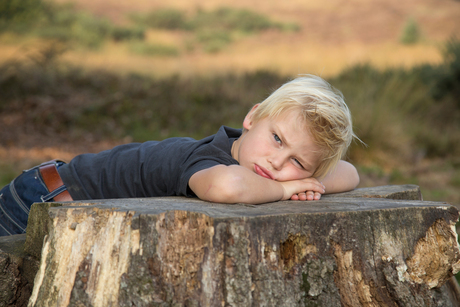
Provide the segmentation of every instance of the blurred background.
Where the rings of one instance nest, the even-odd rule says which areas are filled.
[[[1,0],[0,5],[0,186],[5,185],[23,170],[50,159],[59,158],[67,161],[79,153],[100,151],[122,143],[162,139],[174,136],[188,136],[199,138],[215,133],[222,124],[240,128],[243,118],[252,105],[261,101],[286,81],[305,73],[320,75],[343,92],[353,115],[355,132],[369,147],[353,144],[346,158],[358,167],[361,177],[361,187],[391,184],[418,184],[425,200],[443,201],[460,206],[460,38],[456,36],[460,29],[460,1],[450,0],[352,0],[348,1],[336,0],[172,0],[168,1],[150,0],[117,1],[113,0]]]

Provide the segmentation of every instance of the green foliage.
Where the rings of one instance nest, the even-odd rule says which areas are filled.
[[[44,2],[40,0],[2,0],[0,3],[0,32],[13,29],[19,30],[24,28],[37,21],[43,14],[45,10],[46,6]]]
[[[107,40],[120,41],[144,41],[146,28],[193,31],[193,38],[187,41],[186,47],[188,51],[194,50],[196,44],[205,51],[212,53],[220,51],[232,42],[235,38],[243,34],[258,32],[273,28],[285,31],[295,31],[299,29],[298,25],[291,23],[284,24],[272,21],[266,16],[244,9],[221,8],[211,11],[198,10],[193,16],[189,16],[183,11],[171,8],[165,8],[143,14],[139,13],[131,14],[131,20],[135,25],[115,25],[107,19],[77,10],[70,4],[61,5],[40,0],[5,0],[0,3],[0,32],[7,31],[23,35],[34,35],[45,39],[67,43],[70,47],[81,46],[88,48],[97,48]],[[129,48],[135,53],[140,54],[156,55],[177,54],[176,48],[136,43]]]
[[[113,25],[108,19],[95,16],[91,14],[76,10],[72,5],[61,5],[50,3],[46,3],[39,0],[27,0],[23,1],[11,0],[6,0],[0,3],[0,31],[8,31],[24,35],[35,35],[47,39],[74,44],[91,48],[97,48],[106,40],[111,39],[118,41],[132,39],[143,40],[145,36],[143,29],[138,27],[122,27]]]
[[[354,127],[357,134],[370,148],[388,152],[404,152],[409,150],[411,138],[407,133],[403,133],[405,124],[408,120],[407,115],[418,112],[418,107],[424,103],[424,89],[419,85],[423,85],[415,76],[407,72],[396,70],[381,72],[376,70],[368,65],[358,65],[342,72],[339,76],[331,80],[331,83],[341,90],[346,98],[354,119]]]
[[[165,8],[144,14],[132,14],[131,19],[135,22],[144,26],[154,28],[171,30],[184,29],[188,29],[185,13],[179,10],[170,8]]]
[[[196,37],[197,41],[202,44],[205,51],[211,53],[219,52],[229,44],[232,42],[231,34],[227,31],[219,29],[205,29],[197,32]]]
[[[132,39],[144,39],[144,30],[137,28],[133,28],[114,26],[108,19],[99,17],[83,12],[75,11],[71,5],[60,6],[48,11],[46,20],[41,25],[36,32],[39,36],[67,42],[74,42],[80,45],[92,48],[97,48],[107,39],[121,40]]]
[[[420,133],[416,137],[419,143],[423,144],[426,149],[429,156],[444,156],[459,152],[460,136],[458,132],[460,127],[460,102],[458,98],[460,95],[460,41],[452,37],[444,46],[444,63],[435,67],[431,67],[423,66],[417,69],[414,69],[414,73],[418,73],[424,84],[427,89],[427,95],[431,104],[426,116],[429,120],[430,126],[425,125],[419,129]]]
[[[261,14],[245,9],[221,8],[211,11],[199,11],[190,22],[192,29],[224,29],[228,31],[256,32],[266,30],[272,28],[281,28],[280,24],[273,22],[267,17]]]
[[[145,14],[132,14],[131,20],[143,27],[171,30],[177,30],[192,31],[194,34],[194,39],[188,41],[187,48],[190,51],[195,49],[193,44],[198,44],[205,51],[211,53],[219,52],[236,39],[239,33],[247,34],[260,32],[270,29],[276,29],[284,31],[295,31],[299,30],[299,25],[292,23],[281,23],[272,21],[266,16],[246,9],[220,8],[210,11],[198,10],[194,15],[188,16],[185,12],[175,9],[161,9]]]
[[[112,27],[111,35],[113,39],[113,40],[118,41],[135,40],[139,40],[141,41],[145,39],[145,30],[141,28],[134,28],[118,26],[113,26],[115,27]]]
[[[96,48],[107,38],[111,35],[111,24],[107,19],[99,18],[89,14],[74,12],[70,7],[53,12],[49,16],[48,22],[37,30],[37,34],[42,37],[60,40],[61,41],[73,41],[79,44],[92,48]]]
[[[368,65],[359,65],[346,70],[330,81],[343,92],[353,115],[355,131],[362,140],[370,146],[368,150],[386,152],[402,161],[411,162],[416,156],[421,154],[431,157],[440,157],[460,154],[460,107],[456,104],[458,100],[455,92],[444,91],[445,95],[442,99],[435,100],[432,95],[433,89],[439,87],[439,76],[445,76],[444,84],[454,83],[457,77],[455,73],[448,73],[453,68],[452,62],[456,57],[446,55],[445,64],[438,66],[421,66],[410,70],[394,69],[381,72],[374,69]],[[355,151],[351,151],[352,158]]]
[[[284,24],[272,21],[267,16],[245,9],[237,9],[225,7],[209,11],[199,10],[192,16],[189,16],[180,10],[169,8],[165,8],[153,11],[146,14],[134,14],[130,17],[133,21],[147,27],[172,30],[191,30],[195,31],[206,30],[215,30],[217,29],[229,31],[254,32],[263,31],[272,28],[291,31],[298,29],[298,25],[290,23]]]
[[[400,42],[407,45],[414,44],[418,43],[421,37],[421,33],[420,28],[415,19],[411,18],[409,19],[408,19],[403,28],[400,39]]]
[[[457,98],[460,97],[460,41],[455,38],[451,38],[446,44],[443,51],[445,60],[444,64],[434,73],[433,90],[433,97],[438,100],[449,97],[450,99],[454,100],[460,110],[460,100]]]

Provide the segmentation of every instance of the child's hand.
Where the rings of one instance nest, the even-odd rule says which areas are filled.
[[[292,200],[318,200],[322,197],[320,196],[325,193],[325,186],[315,178],[306,178],[306,179],[291,181],[281,182],[279,183],[283,186],[284,192],[283,200],[291,199]]]
[[[322,194],[318,192],[311,191],[308,191],[304,192],[292,195],[290,199],[293,200],[304,200],[302,201],[309,200],[320,200]]]

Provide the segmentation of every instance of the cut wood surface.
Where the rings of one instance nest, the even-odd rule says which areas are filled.
[[[458,209],[445,203],[416,200],[399,200],[402,191],[417,191],[408,193],[404,197],[416,199],[421,197],[417,186],[388,186],[377,189],[365,189],[329,196],[320,201],[311,202],[289,201],[256,205],[226,205],[179,197],[163,198],[128,199],[65,203],[60,207],[41,208],[40,203],[32,206],[42,221],[28,224],[28,250],[41,250],[41,260],[29,306],[302,306],[458,306],[455,296],[457,283],[451,277],[460,269],[460,255],[455,226],[458,216]]]
[[[393,185],[381,186],[365,188],[360,188],[347,192],[334,194],[324,195],[322,200],[326,199],[340,197],[349,197],[354,198],[358,197],[365,198],[383,198],[387,199],[408,200],[423,200],[422,195],[419,186],[415,185],[408,184],[406,185]]]

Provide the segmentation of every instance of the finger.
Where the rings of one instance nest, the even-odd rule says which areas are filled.
[[[316,180],[309,180],[311,181],[307,182],[306,189],[308,191],[317,192],[323,194],[325,193],[325,186],[321,183],[315,179]]]
[[[315,192],[314,195],[314,200],[320,200],[322,195],[320,194],[322,193]]]
[[[311,191],[307,191],[306,196],[306,200],[314,200],[315,193],[316,193],[318,192]]]
[[[306,193],[300,193],[298,194],[299,200],[307,200],[307,196]]]

